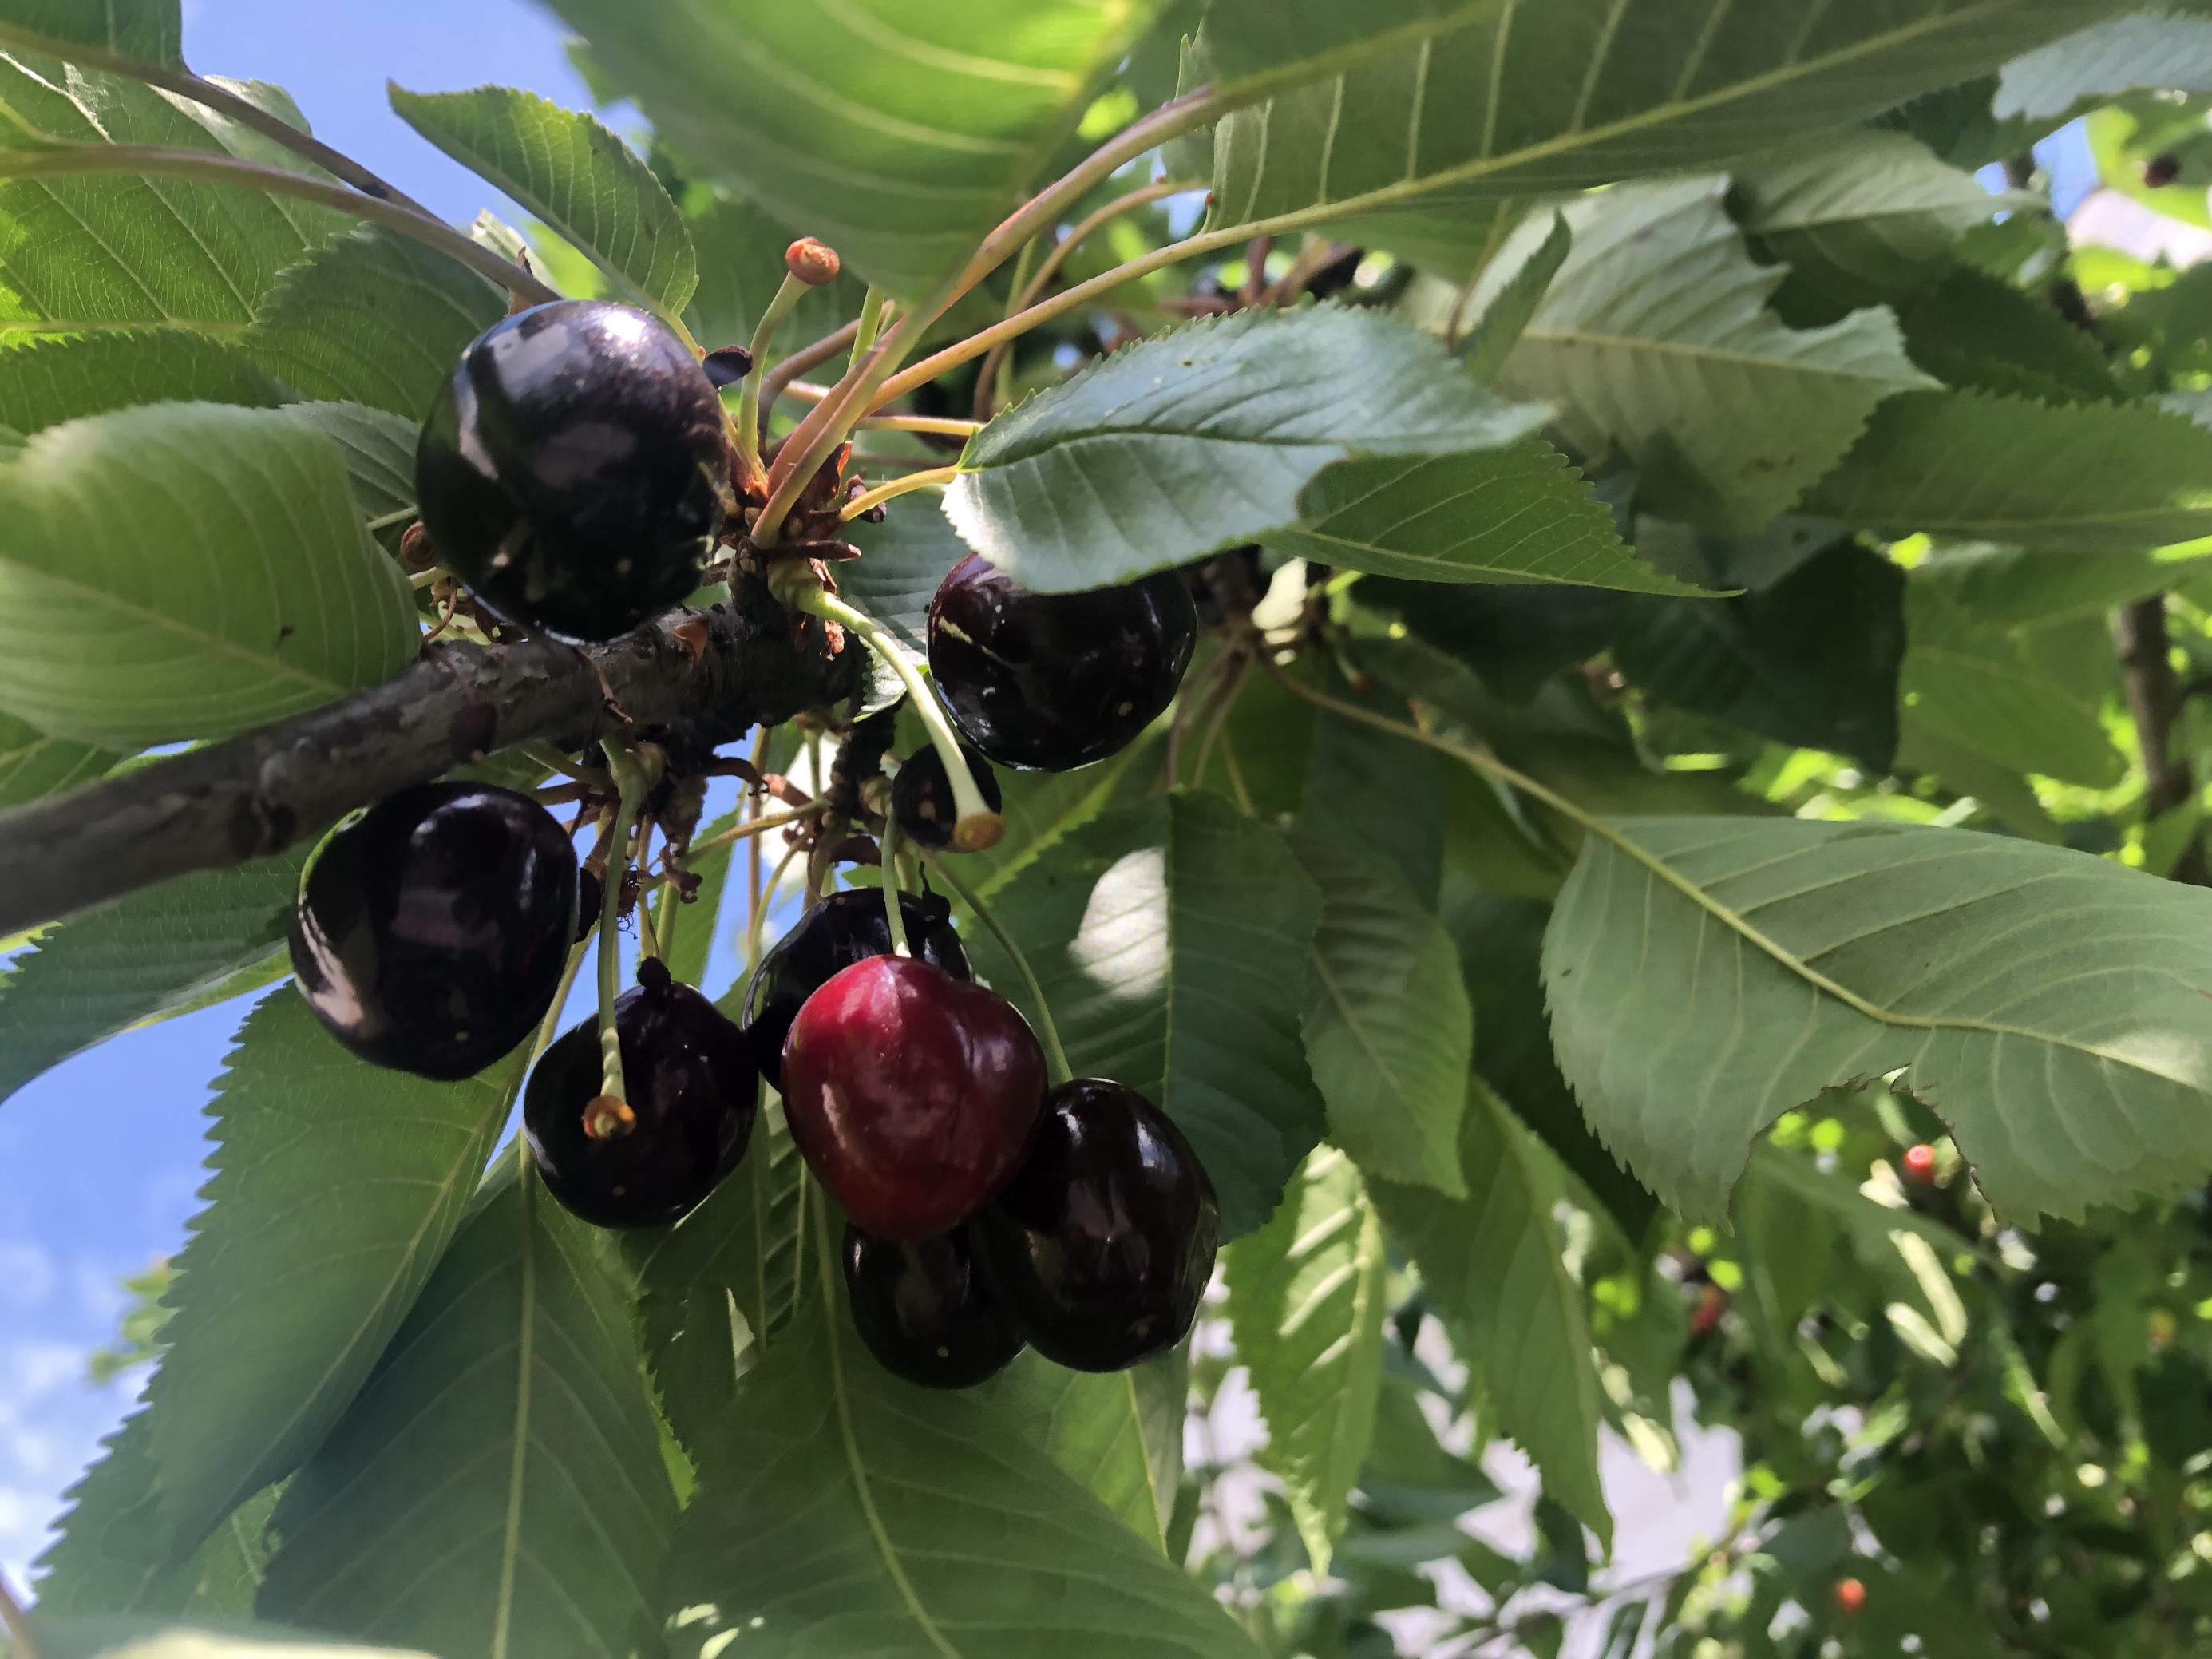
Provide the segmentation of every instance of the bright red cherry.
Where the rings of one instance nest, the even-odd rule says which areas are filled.
[[[975,1273],[965,1230],[914,1243],[876,1238],[848,1224],[845,1236],[844,1269],[850,1312],[863,1341],[881,1365],[905,1380],[926,1387],[955,1389],[975,1386],[1003,1370],[1024,1347],[1024,1339],[988,1297]]]
[[[809,999],[791,1026],[783,1056],[784,1102],[792,1137],[823,1183],[854,1224],[883,1238],[913,1241],[943,1235],[968,1220],[1005,1186],[1026,1152],[1044,1098],[1045,1071],[1042,1050],[1022,1015],[1005,999],[910,957],[871,957],[837,973]]]
[[[1847,1577],[1838,1582],[1833,1588],[1832,1595],[1837,1610],[1845,1617],[1856,1617],[1864,1607],[1867,1598],[1867,1590],[1862,1581],[1856,1577]]]
[[[969,556],[946,574],[927,611],[927,659],[952,721],[968,740],[992,760],[1018,769],[1063,771],[1102,760],[1121,750],[1168,707],[1176,693],[1194,647],[1199,626],[1194,602],[1179,571],[1164,571],[1121,586],[1073,593],[1038,593],[1024,586],[978,556]]]
[[[743,1018],[759,1068],[772,1087],[781,1089],[783,1045],[793,1022],[807,1000],[840,970],[867,957],[890,955],[892,947],[883,891],[874,887],[834,893],[809,910],[763,957],[746,995]],[[902,915],[911,946],[921,958],[963,982],[972,977],[969,964],[950,919],[950,906],[940,897],[901,894]]]
[[[565,830],[539,804],[510,790],[475,783],[436,783],[402,791],[342,823],[313,853],[304,871],[289,933],[290,956],[300,994],[326,1029],[352,1052],[374,1064],[444,1081],[470,1077],[514,1049],[543,1019],[559,987],[575,929],[579,867]]]
[[[639,966],[639,984],[614,1005],[629,1112],[626,1121],[593,1122],[592,1103],[602,1098],[603,1050],[596,1018],[572,1028],[548,1048],[530,1078],[525,1105],[523,1135],[548,1188],[564,1206],[593,1225],[612,1228],[659,1225],[674,1221],[706,1197],[743,1158],[758,1109],[757,1073],[742,1031],[695,988],[674,982],[664,963],[649,957]]]
[[[1152,1102],[1121,1084],[1077,1079],[1048,1095],[1030,1153],[1006,1190],[970,1231],[987,1286],[1037,1351],[1059,1364],[1090,1372],[1121,1370],[1172,1347],[1189,1330],[1213,1267],[1218,1243],[1218,1209],[1212,1183],[1183,1133]]]
[[[1912,1146],[1903,1154],[1901,1164],[1904,1178],[1910,1182],[1923,1186],[1934,1185],[1936,1176],[1936,1156],[1933,1146],[1923,1143]]]

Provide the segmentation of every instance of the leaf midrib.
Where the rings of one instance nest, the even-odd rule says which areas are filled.
[[[1877,1024],[1930,1031],[1958,1030],[1998,1037],[2007,1036],[2067,1049],[2174,1085],[2191,1087],[2185,1079],[2154,1070],[2133,1057],[2059,1035],[1970,1018],[1914,1015],[1881,1006],[1822,973],[1620,831],[1611,822],[1575,810],[1569,812],[1588,830],[1630,858],[1816,990],[1824,992]],[[1545,790],[1555,805],[1564,799]]]
[[[878,1553],[896,1592],[918,1627],[943,1659],[963,1659],[938,1628],[914,1589],[876,1504],[868,1473],[858,1443],[835,1310],[825,1307],[823,1312],[831,1388],[842,1445],[854,1483],[854,1493]],[[815,1206],[818,1266],[824,1286],[834,1282],[836,1269],[824,1206]]]

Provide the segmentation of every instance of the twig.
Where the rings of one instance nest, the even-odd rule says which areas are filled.
[[[2175,753],[2174,726],[2185,704],[2185,693],[2172,666],[2165,596],[2162,592],[2128,605],[2118,611],[2115,629],[2126,701],[2137,732],[2147,781],[2145,817],[2151,820],[2189,801],[2197,792],[2193,769],[2188,759]],[[2212,867],[2201,830],[2193,836],[2171,872],[2174,880],[2212,887]]]
[[[857,650],[830,656],[818,626],[799,627],[760,582],[748,579],[708,614],[704,646],[687,646],[676,629],[702,617],[681,609],[611,644],[580,648],[544,641],[497,647],[438,645],[398,676],[317,711],[150,763],[0,813],[0,859],[16,878],[0,887],[0,928],[15,932],[193,871],[222,868],[266,856],[314,836],[349,811],[514,744],[546,738],[573,752],[610,735],[684,720],[702,721],[732,739],[748,726],[781,722],[805,709],[834,706],[851,696],[862,659]]]

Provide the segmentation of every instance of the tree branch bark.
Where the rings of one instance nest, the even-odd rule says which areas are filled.
[[[2173,726],[2185,703],[2183,690],[2172,667],[2164,593],[2130,604],[2118,611],[2115,629],[2127,703],[2136,729],[2147,776],[2146,818],[2154,818],[2190,800],[2197,788],[2191,763],[2173,753]],[[2193,836],[2171,872],[2174,879],[2212,887],[2212,870],[2202,832]]]
[[[544,641],[493,647],[434,644],[403,674],[310,714],[140,767],[0,814],[0,862],[11,874],[0,887],[0,933],[12,933],[82,910],[177,876],[263,858],[315,835],[352,810],[519,743],[548,739],[574,750],[632,728],[648,733],[678,722],[697,723],[708,743],[731,742],[750,726],[772,724],[848,698],[859,683],[860,652],[855,641],[831,658],[821,623],[784,610],[757,579],[741,579],[732,601],[703,612],[678,611],[610,645],[578,648]]]

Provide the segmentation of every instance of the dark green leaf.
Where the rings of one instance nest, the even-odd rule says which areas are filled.
[[[60,422],[143,403],[200,401],[270,407],[282,401],[282,389],[238,349],[204,335],[170,330],[147,330],[40,341],[0,356],[0,422],[27,435]]]

